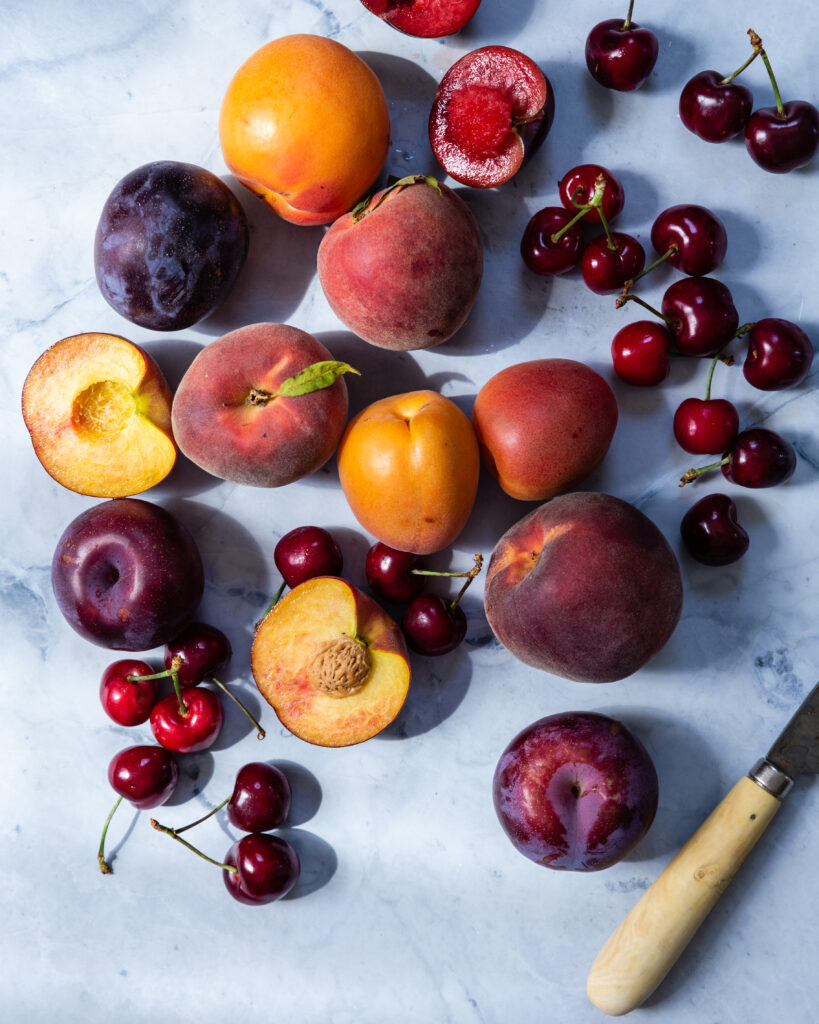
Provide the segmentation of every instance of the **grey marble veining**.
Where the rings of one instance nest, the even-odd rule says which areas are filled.
[[[4,879],[0,1016],[10,1024],[241,1020],[306,1024],[581,1024],[605,1019],[584,997],[586,972],[604,939],[728,788],[767,748],[818,676],[819,424],[815,371],[799,388],[779,393],[752,392],[737,368],[718,367],[713,388],[738,404],[742,425],[766,425],[793,440],[800,464],[787,485],[758,493],[731,488],[752,543],[744,560],[721,571],[696,565],[680,549],[678,520],[705,487],[678,489],[677,478],[691,463],[670,435],[671,414],[681,399],[704,389],[703,365],[677,365],[663,387],[639,392],[613,380],[608,349],[615,330],[636,314],[586,290],[576,272],[549,282],[527,273],[517,251],[529,215],[556,200],[556,181],[574,164],[589,160],[612,167],[626,186],[626,207],[617,225],[645,243],[656,213],[675,202],[698,202],[715,210],[727,225],[730,252],[716,276],[731,287],[743,322],[770,315],[793,319],[819,340],[816,246],[818,165],[787,176],[767,175],[750,162],[740,142],[710,147],[684,131],[676,111],[680,87],[698,69],[732,70],[744,60],[748,22],[762,35],[786,97],[819,101],[814,55],[817,17],[811,4],[637,4],[634,14],[660,37],[660,59],[648,86],[634,94],[607,93],[590,80],[583,61],[584,36],[597,20],[618,15],[618,4],[486,0],[465,32],[443,41],[404,37],[370,15],[357,0],[133,4],[1,3],[0,111],[5,159],[0,174],[0,304],[4,336],[0,373],[0,438],[6,494],[0,510],[0,747],[4,756],[0,858]],[[365,373],[350,384],[353,411],[391,391],[433,386],[469,412],[477,389],[502,366],[548,354],[581,358],[610,379],[621,407],[617,433],[607,460],[585,486],[631,500],[658,523],[681,557],[686,595],[682,620],[666,649],[635,677],[602,687],[572,683],[520,666],[494,640],[483,615],[480,579],[465,600],[470,632],[462,649],[442,659],[415,659],[411,697],[396,723],[365,745],[336,751],[312,747],[288,734],[262,705],[248,672],[252,625],[278,584],[272,548],[285,531],[312,520],[338,533],[352,581],[364,583],[363,558],[370,541],[350,515],[332,463],[314,477],[272,493],[217,482],[183,461],[147,498],[166,505],[191,527],[203,552],[208,580],[201,615],[226,631],[235,651],[228,679],[269,729],[263,745],[233,708],[214,750],[185,758],[179,792],[157,817],[181,825],[223,799],[239,766],[258,757],[289,763],[298,795],[287,835],[301,852],[305,870],[294,897],[267,908],[245,908],[227,897],[217,872],[148,827],[148,814],[122,807],[108,837],[115,875],[101,877],[94,861],[100,830],[113,799],[105,771],[114,752],[151,732],[116,728],[100,709],[96,688],[112,654],[84,643],[62,620],[51,594],[49,564],[58,534],[93,500],[70,493],[48,478],[35,457],[19,411],[22,381],[37,356],[59,338],[89,330],[112,331],[149,347],[174,386],[199,348],[232,327],[262,319],[286,321],[309,331]],[[329,310],[313,271],[321,231],[280,223],[228,175],[216,138],[219,103],[232,73],[260,44],[292,31],[328,34],[364,55],[384,83],[393,123],[387,173],[436,172],[425,125],[437,81],[458,56],[492,41],[518,47],[544,65],[558,95],[555,124],[540,154],[508,186],[485,193],[460,190],[479,220],[486,251],[485,281],[468,326],[442,348],[399,356],[372,349],[348,333]],[[671,1024],[809,1024],[818,1018],[819,783],[802,779],[693,944],[639,1018]],[[657,766],[662,790],[657,818],[644,842],[620,864],[594,875],[549,872],[517,855],[496,823],[489,785],[498,755],[520,729],[542,715],[571,709],[601,711],[623,719],[641,736]],[[185,160],[208,167],[234,187],[251,220],[250,263],[228,303],[197,327],[162,337],[132,326],[109,309],[96,288],[91,261],[93,233],[102,204],[118,178],[156,158]],[[484,477],[473,517],[454,548],[430,559],[437,566],[467,565],[527,509]],[[220,857],[233,839],[221,815],[197,830],[203,848]],[[744,76],[761,105],[771,102],[763,68],[757,61]],[[655,306],[675,273],[660,269],[641,292]]]

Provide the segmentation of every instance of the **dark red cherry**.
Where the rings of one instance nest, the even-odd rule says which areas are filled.
[[[222,671],[230,661],[232,652],[229,640],[219,629],[202,622],[192,622],[164,647],[164,662],[166,669],[176,668],[180,685],[189,687],[196,686],[209,676]]]
[[[110,761],[108,769],[108,779],[115,792],[139,809],[146,809],[159,806],[171,796],[178,782],[178,767],[171,753],[161,746],[145,745],[134,745],[119,752]]]
[[[753,160],[765,170],[774,173],[786,173],[806,165],[812,160],[819,148],[819,110],[811,103],[804,101],[791,101],[783,104],[781,113],[776,107],[760,108],[752,114],[746,126],[744,135],[746,148]]]
[[[255,832],[244,836],[230,847],[225,857],[225,864],[236,869],[236,871],[223,869],[223,878],[229,893],[240,902],[251,905],[258,905],[273,902],[285,896],[297,882],[300,872],[300,861],[295,849],[283,839],[263,832]]]
[[[424,576],[414,575],[412,570],[423,568],[423,561],[419,555],[401,551],[377,541],[368,551],[365,562],[365,573],[369,584],[376,594],[387,600],[398,603],[409,603],[422,592],[424,585]]]
[[[567,227],[573,218],[573,214],[563,207],[546,207],[537,212],[529,221],[524,231],[521,243],[521,255],[528,268],[538,274],[545,276],[555,276],[571,270],[580,260],[583,247],[583,235],[579,224],[575,223],[571,227]],[[555,241],[554,236],[562,231],[564,233]]]
[[[204,750],[215,741],[223,725],[224,713],[221,701],[213,691],[200,687],[182,688],[179,699],[174,692],[158,702],[150,714],[150,725],[155,738],[166,749],[179,753],[190,753]],[[180,698],[184,707],[180,709]]]
[[[743,367],[744,378],[755,388],[767,391],[777,390],[797,385],[807,376],[813,361],[813,347],[809,337],[799,326],[786,320],[775,318],[768,318],[756,322],[747,334],[748,348]]]
[[[233,826],[247,832],[263,832],[281,826],[287,818],[291,802],[291,786],[286,776],[278,767],[262,762],[252,762],[243,766],[237,774],[232,794],[226,808],[227,817]]]
[[[121,725],[130,727],[146,722],[158,698],[158,681],[154,679],[129,679],[129,676],[148,676],[154,673],[152,669],[146,662],[133,659],[121,659],[108,666],[102,675],[99,692],[102,706],[111,719]]]
[[[585,51],[586,64],[593,78],[604,87],[619,91],[632,91],[644,84],[654,67],[658,56],[659,49],[657,37],[649,30],[622,18],[613,18],[602,21],[593,27],[586,40]]]
[[[641,244],[631,236],[623,233],[611,232],[612,248],[606,235],[601,235],[594,239],[585,247],[581,260],[581,273],[586,285],[597,294],[609,294],[621,291],[625,283],[640,274],[645,264],[645,253]]]
[[[698,73],[686,83],[679,98],[679,115],[685,127],[703,140],[714,143],[720,143],[736,136],[743,131],[752,113],[753,97],[750,89],[737,82],[724,82],[725,77],[715,70],[707,70]]]
[[[655,386],[665,380],[669,373],[672,336],[668,328],[662,323],[646,320],[631,323],[620,329],[613,339],[611,348],[613,367],[615,372],[620,379],[630,384],[640,386]]]
[[[459,604],[453,606],[452,602],[434,594],[422,594],[414,599],[406,610],[402,622],[402,628],[409,647],[418,653],[428,656],[438,656],[448,653],[458,647],[465,637],[467,629],[467,623],[465,615]]]
[[[694,504],[684,515],[680,527],[681,536],[688,552],[698,561],[706,565],[721,566],[735,562],[744,555],[749,546],[749,535],[738,522],[735,503],[728,495],[714,492],[704,497]]]
[[[731,450],[729,459],[722,467],[722,473],[729,480],[741,486],[752,488],[764,488],[778,485],[789,479],[794,473],[796,466],[796,453],[788,441],[773,431],[763,428],[754,428],[742,432],[737,437]]]
[[[559,183],[558,189],[561,202],[566,209],[576,212],[578,207],[590,204],[598,179],[602,174],[605,184],[601,205],[602,212],[606,222],[610,224],[622,210],[625,199],[623,186],[613,173],[599,164],[582,164],[573,168],[565,174]],[[585,213],[581,221],[601,224],[600,211],[595,207]]]
[[[687,277],[673,283],[666,291],[662,303],[662,313],[672,331],[677,349],[683,354],[691,356],[708,356],[716,354],[735,336],[739,322],[739,318],[729,289],[716,279],[705,277]]]
[[[739,419],[735,405],[724,399],[701,399],[693,397],[684,400],[676,410],[673,420],[673,432],[678,444],[687,452],[694,454],[714,454],[723,453],[731,447],[738,433]]]
[[[320,576],[339,576],[343,568],[343,556],[339,546],[328,530],[315,526],[303,526],[290,531],[281,538],[274,549],[274,562],[288,586],[292,588],[307,580]]]
[[[722,262],[727,250],[727,233],[721,220],[707,208],[693,204],[679,204],[666,209],[655,219],[651,232],[651,243],[659,254],[669,253],[667,261],[686,275],[701,276],[711,273]]]

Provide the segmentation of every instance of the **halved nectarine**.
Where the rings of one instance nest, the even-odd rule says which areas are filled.
[[[85,495],[114,498],[130,496],[146,490],[162,481],[175,465],[176,451],[171,428],[171,392],[158,365],[143,349],[121,337],[102,333],[87,333],[62,339],[41,355],[28,374],[23,388],[22,411],[37,456],[48,473],[66,488]]]
[[[332,747],[356,744],[374,736],[392,722],[403,706],[410,682],[410,670],[406,646],[400,628],[384,610],[351,583],[336,577],[316,577],[295,587],[272,608],[256,631],[251,657],[252,674],[261,693],[271,705],[284,726],[300,738],[317,745]]]

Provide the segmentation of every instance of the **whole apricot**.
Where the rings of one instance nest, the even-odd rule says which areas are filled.
[[[394,548],[417,554],[429,554],[451,545],[467,522],[476,496],[480,462],[477,442],[469,420],[453,402],[434,391],[422,390],[382,398],[361,411],[350,423],[338,447],[338,466],[341,485],[352,511],[359,523],[380,541]]]
[[[349,210],[374,183],[386,159],[390,132],[388,108],[382,87],[372,70],[348,48],[333,40],[310,34],[295,34],[271,41],[252,54],[235,74],[226,91],[220,112],[219,131],[224,160],[237,179],[287,221],[302,225],[318,225],[331,222]]]

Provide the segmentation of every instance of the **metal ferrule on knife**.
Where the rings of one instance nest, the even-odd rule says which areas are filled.
[[[780,801],[789,793],[794,783],[790,777],[765,758],[760,758],[754,765],[748,773],[748,777]]]

